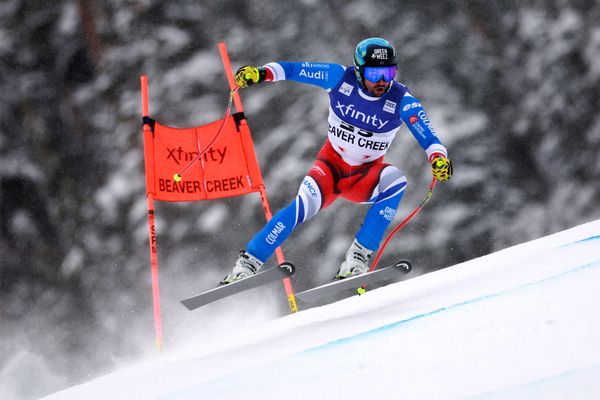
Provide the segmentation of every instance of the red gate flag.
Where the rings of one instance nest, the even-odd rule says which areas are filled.
[[[141,89],[147,200],[152,294],[157,348],[161,351],[163,342],[158,273],[158,263],[154,200],[180,202],[215,199],[241,195],[253,192],[259,192],[266,219],[270,220],[272,216],[250,132],[247,122],[244,116],[242,103],[238,93],[225,44],[220,42],[219,49],[231,91],[227,111],[223,119],[204,125],[191,128],[175,128],[162,125],[149,117],[148,79],[145,75],[141,75]],[[297,306],[290,278],[282,279],[291,313],[297,312]],[[279,264],[285,261],[282,250],[279,246],[275,251]],[[233,101],[237,113],[230,115]]]
[[[258,191],[263,182],[259,167],[257,163],[253,144],[247,124],[242,113],[237,113],[221,120],[193,128],[173,128],[154,122],[151,126],[151,136],[152,146],[145,146],[147,192],[154,193],[155,200],[176,202],[214,199],[241,195]],[[188,166],[190,166],[180,180],[176,181],[173,177]],[[212,146],[205,148],[217,136]],[[218,130],[224,122],[222,130]]]

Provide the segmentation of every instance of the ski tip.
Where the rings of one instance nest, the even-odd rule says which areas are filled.
[[[400,260],[395,263],[394,266],[395,267],[401,270],[405,273],[409,273],[412,269],[412,265],[410,261],[406,260]]]
[[[183,300],[179,302],[186,307],[189,311],[193,310],[194,308],[189,306],[187,303],[189,303],[185,300]]]
[[[295,270],[295,265],[292,263],[288,261],[287,261],[278,265],[278,267],[286,273],[286,275],[290,276],[294,274]]]

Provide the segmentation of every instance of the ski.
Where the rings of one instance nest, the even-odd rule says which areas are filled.
[[[295,266],[289,262],[285,262],[276,266],[267,268],[260,271],[256,274],[244,279],[212,289],[181,301],[182,304],[190,311],[205,305],[224,298],[234,294],[291,276],[295,270]]]
[[[295,294],[296,297],[306,303],[314,302],[323,298],[329,297],[341,291],[352,289],[357,289],[357,293],[361,293],[360,289],[365,285],[387,280],[397,278],[400,273],[404,274],[409,273],[412,269],[412,264],[407,260],[400,260],[393,265],[362,274],[339,280],[326,284],[301,292]]]

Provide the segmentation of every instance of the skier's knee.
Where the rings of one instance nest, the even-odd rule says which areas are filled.
[[[387,166],[382,172],[380,176],[380,180],[373,194],[372,198],[375,203],[397,195],[405,191],[407,184],[406,177],[402,171],[393,166]]]
[[[299,189],[297,198],[298,216],[298,223],[303,222],[313,217],[320,210],[322,202],[322,197],[321,192],[315,180],[311,176],[306,176],[303,181]]]

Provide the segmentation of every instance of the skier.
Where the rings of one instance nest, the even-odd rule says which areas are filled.
[[[354,55],[354,66],[347,67],[339,64],[304,62],[271,62],[261,67],[245,66],[238,69],[235,75],[236,84],[241,88],[267,81],[291,80],[323,87],[329,94],[328,137],[303,181],[296,197],[289,205],[277,213],[247,244],[246,249],[241,251],[232,271],[221,281],[221,285],[230,283],[257,273],[263,264],[285,240],[299,224],[305,222],[330,205],[340,196],[352,202],[371,204],[361,227],[357,233],[334,279],[340,279],[367,272],[370,255],[378,249],[385,230],[393,219],[407,184],[405,175],[396,167],[382,161],[401,125],[404,121],[431,161],[433,176],[440,181],[447,181],[453,173],[447,150],[437,137],[421,104],[403,84],[395,81],[397,60],[394,48],[387,40],[380,38],[369,38],[357,44]]]

